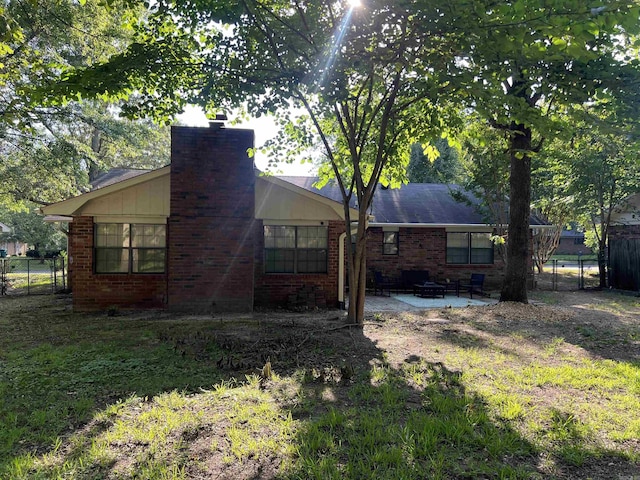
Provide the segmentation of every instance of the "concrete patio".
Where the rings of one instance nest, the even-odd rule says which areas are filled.
[[[471,299],[467,297],[458,297],[454,295],[448,295],[443,298],[424,298],[415,296],[411,294],[393,294],[390,296],[377,296],[367,295],[365,303],[365,312],[380,312],[389,311],[393,312],[408,311],[415,311],[436,308],[460,308],[468,306],[480,306],[498,303],[497,299],[484,297]]]

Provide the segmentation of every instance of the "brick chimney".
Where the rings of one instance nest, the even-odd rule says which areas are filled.
[[[168,241],[168,305],[171,310],[205,313],[220,311],[249,311],[253,310],[254,284],[255,181],[253,160],[246,151],[254,145],[254,130],[227,129],[222,122],[215,121],[209,128],[171,127],[171,187]]]

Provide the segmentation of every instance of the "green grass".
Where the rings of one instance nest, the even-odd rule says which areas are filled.
[[[273,345],[279,350],[293,334],[291,324],[268,324],[237,316],[232,320],[188,317],[176,320],[165,314],[82,315],[71,313],[65,300],[52,297],[4,298],[0,304],[0,478],[22,479],[105,478],[186,479],[218,474],[230,478],[253,478],[251,472],[261,471],[264,478],[298,479],[555,478],[598,461],[610,472],[633,472],[640,460],[635,441],[640,437],[640,364],[615,358],[599,358],[586,350],[591,339],[578,331],[589,325],[559,326],[554,336],[531,331],[527,321],[520,331],[513,320],[510,331],[472,328],[482,323],[476,318],[444,333],[426,330],[423,353],[397,352],[370,345],[367,337],[340,330],[344,343],[315,341],[305,334],[291,343],[304,343],[314,355],[286,363],[273,357],[274,374],[268,381],[257,376],[258,369],[229,370],[219,358],[237,361],[255,350],[261,337],[279,327],[283,336]],[[635,301],[602,294],[597,305],[607,312],[639,313]],[[593,336],[613,335],[622,342],[634,342],[638,323],[594,332]],[[404,318],[375,328],[392,338],[404,334],[415,338],[415,330],[403,330],[413,319]],[[345,355],[372,347],[370,356],[347,361]],[[446,312],[454,319],[468,310]],[[349,377],[339,376],[349,364]]]
[[[597,260],[597,254],[585,254],[581,256],[577,255],[553,255],[549,261],[555,260],[562,261],[573,261],[577,262],[579,259],[593,261]]]

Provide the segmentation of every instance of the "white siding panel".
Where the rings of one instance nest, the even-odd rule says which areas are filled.
[[[88,201],[81,209],[80,214],[90,216],[116,216],[120,215],[133,216],[168,216],[170,208],[169,175],[151,180],[111,194]]]
[[[279,220],[339,220],[342,218],[337,212],[329,203],[331,203],[341,208],[338,204],[329,200],[310,198],[309,196],[295,192],[274,184],[263,179],[258,178],[256,182],[256,218],[262,219]]]

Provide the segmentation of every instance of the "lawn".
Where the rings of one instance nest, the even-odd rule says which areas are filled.
[[[177,316],[165,312],[73,314],[66,296],[10,297],[0,298],[0,478],[61,479],[139,478],[148,479],[224,478],[229,479],[375,479],[566,478],[621,479],[640,478],[640,299],[603,292],[534,293],[535,305],[508,304],[396,314],[371,314],[363,329],[345,328],[341,311],[300,314],[276,312],[209,317]]]

